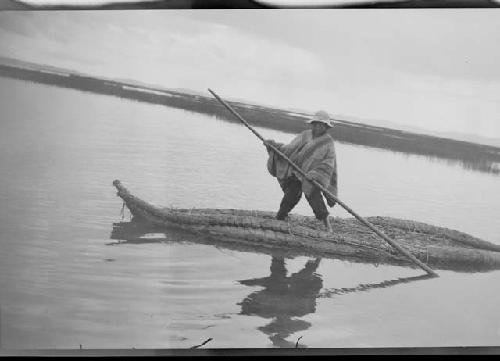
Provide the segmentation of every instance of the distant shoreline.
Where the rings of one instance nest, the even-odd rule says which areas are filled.
[[[493,174],[500,174],[500,148],[492,146],[386,128],[339,120],[332,132],[334,139],[340,142],[418,155],[455,161],[461,164],[464,168]],[[236,122],[233,116],[214,99],[208,96],[196,95],[129,82],[102,79],[42,65],[25,63],[30,65],[16,64],[0,64],[0,76],[113,96],[172,107],[209,115],[228,121]],[[239,102],[231,102],[232,106],[252,125],[296,134],[306,129],[307,115],[273,108]]]

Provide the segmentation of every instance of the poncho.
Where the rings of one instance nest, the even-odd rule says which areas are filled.
[[[333,139],[328,133],[313,139],[311,130],[306,130],[293,139],[289,144],[285,145],[281,143],[273,143],[276,147],[305,172],[310,177],[319,183],[335,196],[337,196],[337,166],[335,149]],[[280,185],[290,176],[295,175],[302,183],[302,190],[306,195],[310,195],[314,189],[314,185],[297,172],[290,164],[274,151],[269,150],[269,158],[267,163],[267,167],[270,174],[277,178]],[[323,193],[330,208],[335,204],[335,200]]]

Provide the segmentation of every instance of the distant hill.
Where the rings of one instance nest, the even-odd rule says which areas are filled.
[[[339,114],[331,114],[332,118],[341,120],[347,123],[356,123],[362,125],[366,125],[394,130],[399,130],[418,134],[429,135],[438,137],[470,142],[485,145],[500,147],[500,139],[489,138],[474,134],[466,134],[458,132],[437,132],[418,127],[410,126],[385,120],[362,118],[349,115]],[[186,94],[209,97],[209,93],[185,88],[176,88],[174,89],[165,89],[168,90],[177,91]],[[246,100],[235,98],[229,98],[227,99],[233,102],[237,102],[251,106],[255,106],[267,108],[273,108],[272,105],[254,102],[250,103]],[[313,112],[304,109],[286,108],[281,110],[286,112],[304,115],[311,115]]]
[[[31,7],[21,2],[20,2],[13,0],[0,0],[0,9],[3,10],[27,10],[31,9]]]
[[[185,88],[175,88],[171,89],[168,90],[170,90],[186,94],[200,96],[206,96],[204,97],[210,96],[210,93],[208,91],[204,92]]]
[[[447,159],[460,164],[467,169],[500,175],[500,147],[486,144],[485,138],[471,136],[475,141],[455,139],[412,131],[400,130],[401,126],[386,127],[390,122],[373,121],[337,115],[336,127],[331,134],[339,142],[435,158]],[[22,80],[118,97],[201,113],[231,122],[238,122],[220,103],[211,96],[187,89],[169,89],[152,85],[145,85],[129,80],[108,79],[74,72],[62,69],[3,58],[9,64],[0,64],[0,75]],[[243,118],[253,125],[295,134],[307,129],[306,121],[309,117],[308,113],[292,111],[274,107],[251,104],[244,100],[236,101],[226,98],[225,94],[221,94]]]
[[[474,134],[467,134],[456,132],[436,132],[421,128],[402,124],[385,120],[362,118],[354,116],[341,114],[332,114],[332,118],[340,120],[343,124],[350,125],[369,126],[391,130],[398,130],[417,134],[428,135],[437,137],[469,142],[497,147],[500,147],[500,139],[496,138],[489,138]],[[207,90],[206,92],[185,88],[168,88],[154,84],[149,84],[132,79],[122,79],[100,78],[109,81],[116,81],[149,89],[172,92],[176,92],[188,95],[201,96],[211,98]],[[0,56],[0,64],[4,64],[22,68],[35,69],[43,71],[50,71],[60,73],[86,75],[75,71],[47,65],[43,65],[11,58]],[[249,103],[247,100],[235,98],[226,98],[230,101],[239,103],[243,106],[274,109],[292,114],[296,114],[306,116],[312,114],[313,112],[301,109],[278,109],[268,104],[263,104],[255,102]]]
[[[400,130],[417,134],[429,135],[438,137],[470,142],[498,147],[500,147],[500,138],[490,138],[475,134],[467,134],[459,132],[439,132],[413,126],[398,123],[385,120],[361,118],[347,115],[337,115],[333,114],[331,117],[355,123],[364,124],[383,128]]]

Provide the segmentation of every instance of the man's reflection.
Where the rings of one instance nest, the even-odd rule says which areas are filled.
[[[284,258],[273,256],[270,269],[270,276],[256,279],[243,280],[238,282],[250,286],[261,286],[265,288],[252,293],[241,302],[241,315],[253,315],[273,319],[270,323],[258,329],[268,335],[274,346],[281,347],[294,347],[295,343],[286,340],[291,334],[308,329],[311,325],[310,323],[293,317],[302,317],[316,311],[316,299],[323,285],[321,277],[315,273],[320,263],[320,258],[308,261],[300,271],[288,276]]]

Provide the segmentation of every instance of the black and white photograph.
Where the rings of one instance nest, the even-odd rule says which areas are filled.
[[[289,350],[297,353],[381,350],[406,352],[455,351],[468,347],[484,353],[497,353],[500,345],[500,75],[500,9],[464,8],[430,9],[334,9],[184,8],[179,0],[173,8],[84,9],[53,6],[57,1],[8,1],[0,13],[0,355],[61,352],[76,355],[107,350],[111,354],[161,351],[187,354],[212,350]],[[113,1],[85,1],[98,7]]]

